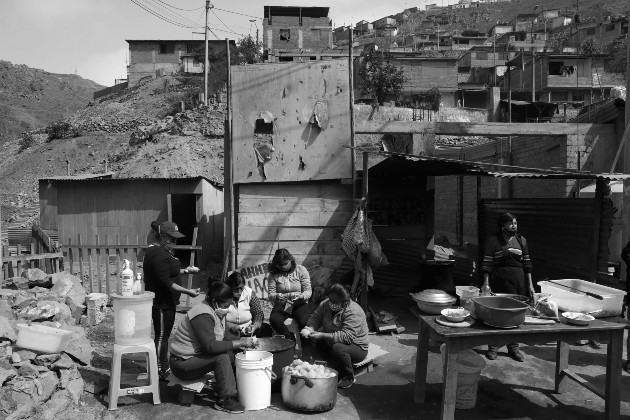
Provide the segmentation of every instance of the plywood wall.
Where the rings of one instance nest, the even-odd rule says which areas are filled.
[[[267,63],[263,65],[236,66],[232,68],[232,102],[233,106],[232,159],[234,183],[279,182],[352,178],[351,153],[345,146],[350,146],[350,128],[348,64],[346,60],[330,60],[289,63]],[[273,150],[269,154],[254,150],[260,143],[260,136],[255,139],[256,123],[260,119],[273,126],[272,140],[267,136],[265,141],[271,144]],[[314,113],[318,117],[315,124]]]
[[[237,268],[253,266],[269,261],[278,247],[287,248],[295,257],[297,262],[308,267],[317,264],[333,269],[340,265],[344,255],[341,245],[340,235],[353,213],[352,186],[342,184],[338,181],[315,182],[279,184],[248,184],[240,185],[237,190],[238,211],[237,216],[238,223]]]

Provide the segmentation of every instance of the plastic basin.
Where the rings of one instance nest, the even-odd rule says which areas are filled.
[[[475,315],[487,324],[497,327],[504,328],[514,327],[522,324],[525,320],[526,313],[529,306],[524,303],[508,297],[494,296],[484,296],[470,299],[474,302],[475,308]]]
[[[559,280],[553,280],[554,284],[548,281],[539,281],[538,284],[541,288],[541,292],[550,294],[553,301],[557,303],[559,310],[566,312],[580,312],[584,313],[600,310],[592,315],[596,318],[619,316],[622,311],[623,300],[626,293],[625,291],[578,279],[561,279]],[[603,296],[602,300],[589,296],[581,292],[588,292]],[[562,286],[567,286],[577,290],[572,290]]]
[[[65,350],[74,332],[37,324],[28,325],[18,324],[18,335],[16,345],[18,347],[48,354],[59,353]]]

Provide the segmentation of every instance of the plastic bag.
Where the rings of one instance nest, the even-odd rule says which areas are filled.
[[[368,257],[368,262],[372,269],[376,270],[377,269],[389,265],[389,261],[383,252],[379,241],[372,229],[372,221],[368,220],[367,224],[370,237],[370,245],[367,257]]]

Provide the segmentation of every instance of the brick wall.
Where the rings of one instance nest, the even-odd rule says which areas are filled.
[[[390,58],[390,64],[402,68],[406,79],[403,89],[403,93],[408,93],[424,91],[436,87],[446,91],[456,91],[458,88],[458,80],[457,65],[456,61],[420,60],[401,60],[394,58]]]

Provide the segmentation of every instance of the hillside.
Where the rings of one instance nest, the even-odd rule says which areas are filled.
[[[203,176],[214,181],[223,183],[223,135],[224,105],[208,108],[197,108],[181,113],[175,112],[183,100],[188,100],[195,87],[185,78],[166,76],[108,98],[79,110],[65,119],[76,133],[60,139],[49,140],[43,129],[26,133],[32,141],[31,146],[23,150],[19,138],[12,138],[0,145],[0,154],[3,158],[3,163],[0,167],[0,201],[2,205],[2,219],[27,226],[37,219],[38,188],[37,180],[41,178],[66,175],[68,162],[71,174],[97,173],[104,172],[106,159],[109,171],[117,172],[117,176],[134,178]]]
[[[51,73],[41,70],[0,60],[0,145],[11,137],[22,132],[42,127],[71,114],[77,110],[85,107],[92,98],[93,92],[102,89],[101,85],[76,75]]]

